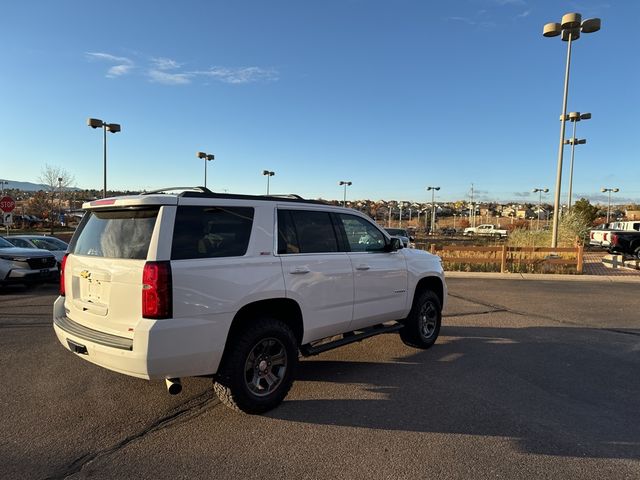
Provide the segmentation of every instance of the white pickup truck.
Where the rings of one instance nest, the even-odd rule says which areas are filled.
[[[589,240],[589,244],[593,246],[597,246],[605,248],[609,247],[611,243],[611,233],[619,231],[640,231],[640,221],[619,221],[621,222],[604,223],[595,228],[590,231]]]
[[[463,235],[470,236],[476,235],[483,236],[491,236],[504,238],[508,236],[508,231],[504,229],[500,229],[498,226],[491,224],[482,224],[476,227],[469,227],[464,229]]]

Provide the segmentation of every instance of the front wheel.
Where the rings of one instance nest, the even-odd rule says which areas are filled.
[[[278,406],[286,396],[293,382],[298,356],[297,342],[290,328],[280,320],[269,318],[262,318],[251,322],[248,327],[237,333],[231,338],[214,383],[214,390],[222,403],[235,410],[251,414],[261,414]]]
[[[640,246],[639,246],[635,249],[634,253],[635,257],[640,260]]]
[[[429,348],[434,344],[438,337],[441,324],[441,303],[438,297],[433,291],[428,290],[419,294],[414,301],[413,307],[404,322],[404,327],[399,331],[402,341],[407,345],[418,348],[425,349]]]

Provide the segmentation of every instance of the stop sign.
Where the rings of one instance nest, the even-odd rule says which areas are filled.
[[[0,208],[2,211],[7,213],[12,211],[15,207],[15,202],[11,197],[7,196],[6,196],[0,199]]]

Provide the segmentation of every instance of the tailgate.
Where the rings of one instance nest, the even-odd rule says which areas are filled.
[[[142,274],[145,260],[116,259],[84,256],[68,255],[65,271],[66,299],[65,306],[67,316],[75,322],[92,329],[121,336],[132,337],[134,329],[141,317],[142,289]]]

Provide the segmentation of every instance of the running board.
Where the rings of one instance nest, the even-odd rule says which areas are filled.
[[[404,324],[398,323],[390,325],[381,324],[352,332],[348,332],[344,333],[342,338],[332,341],[314,346],[310,344],[303,345],[300,347],[300,351],[305,357],[319,354],[329,350],[353,343],[361,341],[367,338],[381,334],[395,332],[404,327]]]

